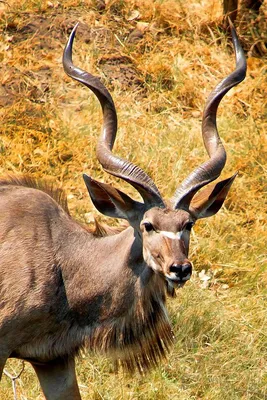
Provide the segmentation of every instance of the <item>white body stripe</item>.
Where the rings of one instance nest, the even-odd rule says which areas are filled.
[[[161,233],[162,235],[174,240],[180,240],[183,232],[184,231],[180,231],[176,233],[168,231],[159,231],[160,235]]]

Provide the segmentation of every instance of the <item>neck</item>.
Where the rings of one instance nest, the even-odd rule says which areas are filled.
[[[84,337],[85,343],[89,348],[111,354],[114,358],[119,359],[121,364],[128,369],[139,368],[145,368],[157,363],[168,348],[172,338],[172,334],[165,307],[165,282],[146,265],[142,256],[142,244],[140,238],[134,234],[134,229],[130,227],[117,235],[100,238],[94,238],[84,230],[76,234],[72,234],[67,243],[68,250],[65,254],[71,254],[71,259],[65,259],[64,254],[64,249],[61,249],[60,263],[70,314],[84,330]]]

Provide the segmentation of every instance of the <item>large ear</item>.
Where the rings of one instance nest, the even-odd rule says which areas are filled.
[[[98,211],[105,215],[110,217],[117,218],[127,219],[132,224],[138,217],[143,209],[144,205],[132,199],[121,191],[117,189],[112,187],[111,185],[99,182],[84,174],[83,177],[88,190],[90,196],[94,205]]]
[[[217,213],[223,204],[224,201],[237,174],[237,173],[231,177],[214,184],[210,185],[200,192],[195,195],[190,204],[190,211],[197,219],[204,218],[211,216]]]

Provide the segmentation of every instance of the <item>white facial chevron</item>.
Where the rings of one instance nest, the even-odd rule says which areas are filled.
[[[180,231],[176,233],[168,231],[160,231],[159,233],[166,237],[167,237],[174,240],[180,240],[183,232],[184,231]]]

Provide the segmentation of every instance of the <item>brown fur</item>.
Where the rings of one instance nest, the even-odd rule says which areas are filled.
[[[42,191],[46,193],[50,196],[69,214],[67,199],[65,192],[61,189],[56,187],[53,182],[46,179],[40,179],[32,177],[28,175],[15,176],[13,175],[7,175],[9,176],[0,177],[0,186],[22,186],[37,189]],[[86,226],[85,228],[95,236],[98,237],[103,237],[116,234],[126,229],[129,225],[127,222],[117,227],[111,227],[108,225],[101,223],[95,218],[94,221],[94,227],[92,228]]]
[[[92,336],[86,339],[86,345],[95,350],[110,354],[113,359],[126,370],[131,372],[136,368],[142,373],[147,369],[157,365],[163,356],[164,357],[169,350],[174,338],[165,307],[165,292],[164,283],[153,280],[153,283],[146,287],[146,293],[137,298],[136,304],[128,313],[125,317],[117,319],[113,324],[104,327],[102,326],[93,331]]]
[[[92,231],[93,235],[97,237],[103,237],[117,234],[121,232],[126,229],[130,225],[127,223],[122,224],[119,226],[115,227],[111,227],[108,225],[101,223],[95,218],[94,221],[95,225],[93,230]]]
[[[28,175],[23,175],[19,176],[9,175],[10,176],[0,177],[0,186],[22,186],[37,189],[42,191],[46,193],[50,196],[69,214],[67,199],[65,194],[63,190],[59,188],[55,188],[54,183],[48,180],[45,180],[32,177]]]
[[[79,249],[79,242],[86,240],[96,244],[107,238],[107,252],[113,236],[116,242],[121,243],[122,239],[117,241],[115,237],[121,234],[127,237],[131,237],[132,228],[107,228],[96,222],[96,228],[94,232],[88,232],[71,219],[69,214],[65,194],[60,190],[54,190],[51,184],[28,177],[18,177],[0,178],[0,190],[7,192],[11,202],[18,187],[29,189],[29,191],[21,189],[21,203],[25,201],[28,192],[30,196],[31,204],[26,200],[26,206],[32,208],[36,214],[34,223],[43,224],[36,209],[35,202],[41,210],[52,208],[51,219],[56,220],[54,216],[55,211],[61,215],[57,226],[67,224],[69,230],[73,232],[74,241],[67,243],[67,249],[62,245],[61,254],[52,268],[49,266],[53,258],[46,244],[49,239],[44,231],[40,237],[42,241],[41,246],[51,261],[47,265],[45,260],[35,273],[34,269],[26,270],[16,290],[14,270],[9,279],[16,294],[14,300],[20,292],[17,304],[18,311],[25,313],[21,300],[29,297],[30,301],[39,306],[45,300],[46,307],[51,302],[52,312],[60,313],[64,321],[64,326],[59,325],[54,332],[46,333],[46,322],[43,316],[40,325],[40,333],[31,331],[32,325],[30,314],[25,326],[24,334],[26,343],[14,348],[10,356],[29,360],[34,364],[66,355],[73,357],[83,345],[94,351],[108,353],[125,368],[132,371],[135,367],[142,371],[158,363],[168,350],[173,338],[171,327],[165,310],[165,284],[161,277],[153,274],[145,279],[149,280],[146,285],[140,279],[142,275],[142,268],[136,277],[128,275],[129,283],[113,287],[111,295],[116,299],[123,292],[128,293],[129,304],[122,303],[124,310],[120,307],[119,315],[106,322],[89,325],[85,320],[87,316],[83,309],[77,309],[75,296],[79,298],[86,295],[83,291],[83,284],[74,285],[80,290],[73,298],[72,291],[68,300],[69,304],[65,303],[69,289],[66,283],[69,279],[69,268],[76,268],[80,267],[83,256]],[[38,275],[31,284],[39,288],[40,294],[31,300],[31,293],[29,289],[31,272]],[[27,263],[34,268],[38,252],[39,243],[36,242],[34,251],[27,255]],[[8,318],[11,311],[5,300],[0,307]],[[42,289],[44,278],[50,290],[44,299]],[[18,243],[16,250],[19,254],[24,254],[23,244]],[[2,257],[8,261],[15,258],[2,252]],[[0,293],[5,294],[5,280],[0,287]],[[59,296],[55,291],[62,286],[63,293]],[[95,261],[98,265],[102,255],[98,253]],[[116,307],[115,300],[111,299],[111,308]],[[28,230],[34,229],[33,222],[29,224]],[[101,314],[100,310],[93,319],[98,319]],[[77,320],[82,328],[72,324]],[[84,268],[81,270],[86,274],[86,265],[83,261]],[[29,328],[31,341],[27,340]],[[51,198],[59,202],[59,206],[54,203]],[[21,268],[27,267],[23,261]],[[48,236],[54,236],[53,230]],[[69,234],[66,230],[63,238]],[[85,252],[83,244],[80,249]],[[106,286],[100,282],[99,287]],[[5,316],[2,323],[5,327]],[[19,214],[16,220],[19,224]],[[8,296],[10,303],[12,297]],[[73,300],[74,306],[70,306]],[[64,337],[64,341],[59,340]],[[16,212],[14,208],[14,217]]]
[[[192,268],[188,258],[190,229],[186,228],[195,221],[191,214],[184,210],[156,207],[147,210],[131,208],[133,201],[115,189],[101,183],[94,183],[97,198],[92,194],[95,202],[107,215],[130,216],[135,226],[110,228],[98,223],[93,231],[82,226],[70,216],[65,195],[62,190],[55,190],[50,183],[26,177],[0,178],[0,377],[7,358],[12,357],[28,360],[34,367],[47,399],[54,400],[55,384],[60,394],[56,398],[62,400],[81,400],[75,375],[74,358],[84,346],[95,352],[102,352],[111,356],[116,364],[131,372],[136,369],[142,372],[158,363],[167,353],[173,340],[173,335],[165,306],[166,292],[173,297],[175,284],[182,285],[190,278]],[[208,198],[197,202],[197,212],[218,212],[218,203],[213,211],[209,203],[211,196],[208,191]],[[229,189],[222,191],[214,187],[215,199],[222,203]],[[57,376],[69,384],[57,385]]]

